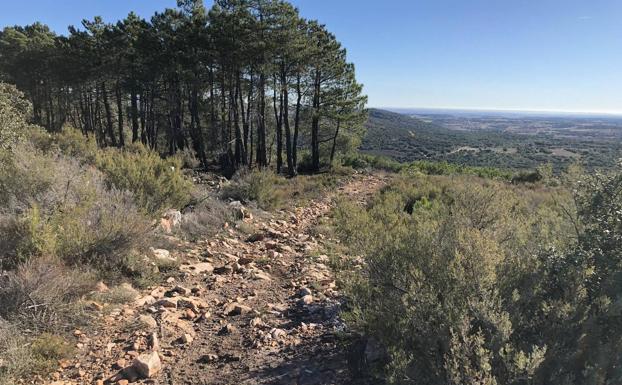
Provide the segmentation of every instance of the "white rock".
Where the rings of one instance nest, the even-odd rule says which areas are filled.
[[[155,259],[162,261],[176,261],[176,258],[172,257],[171,256],[169,251],[164,249],[158,249],[150,248],[151,254]]]
[[[194,341],[194,337],[191,335],[187,333],[185,334],[183,334],[181,338],[182,343],[186,344],[190,344]]]

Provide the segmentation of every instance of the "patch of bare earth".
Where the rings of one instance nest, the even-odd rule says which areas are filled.
[[[345,326],[339,317],[341,296],[326,258],[318,255],[324,236],[311,229],[332,209],[335,197],[344,196],[363,203],[388,180],[386,175],[356,175],[344,185],[305,206],[277,213],[269,219],[247,218],[259,231],[251,237],[233,229],[221,236],[185,245],[185,252],[176,257],[182,259],[181,276],[144,292],[136,301],[102,316],[106,326],[103,333],[92,335],[75,333],[80,353],[75,360],[62,363],[63,368],[55,374],[57,384],[147,383],[176,385],[229,384],[357,384],[348,366],[347,353],[338,336]],[[147,358],[154,350],[161,361],[146,380],[134,360]]]

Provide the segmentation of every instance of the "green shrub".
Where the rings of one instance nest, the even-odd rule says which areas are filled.
[[[254,202],[261,208],[267,210],[273,210],[285,207],[293,207],[320,196],[326,193],[327,189],[336,187],[340,180],[346,178],[351,173],[327,173],[315,175],[301,175],[295,178],[287,178],[276,175],[268,169],[261,171],[244,171],[239,173],[233,178],[232,183],[224,188],[221,193],[221,198],[246,202]]]
[[[371,166],[367,159],[372,157],[366,156],[362,154],[358,153],[353,154],[349,154],[342,156],[341,161],[342,165],[350,167],[354,169],[366,169]]]
[[[139,144],[136,144],[125,150],[111,149],[105,149],[97,156],[97,167],[105,174],[108,185],[123,190],[129,190],[134,196],[136,203],[150,215],[156,215],[168,208],[181,208],[189,202],[191,194],[192,184],[182,173],[182,165],[180,159],[174,158],[163,159],[156,153]]]
[[[357,169],[365,169],[370,168],[378,170],[382,170],[392,172],[399,172],[407,165],[387,157],[370,155],[361,153],[352,153],[345,155],[341,158],[341,162],[344,166],[348,166]]]
[[[73,351],[70,345],[62,337],[52,334],[44,333],[31,340],[22,334],[17,326],[4,321],[0,320],[0,385],[12,385],[26,378],[31,378],[38,375],[47,375],[58,367],[58,360],[62,359],[69,358]]]
[[[0,234],[4,237],[0,241],[0,255],[2,255],[2,260],[0,264],[4,269],[13,269],[25,262],[32,256],[49,255],[53,255],[56,245],[56,237],[51,228],[46,221],[42,219],[40,209],[35,205],[22,216],[3,216],[0,220]]]
[[[26,377],[32,373],[32,364],[33,358],[30,350],[28,346],[28,339],[21,332],[17,326],[4,320],[0,319],[0,385],[14,385],[18,379],[28,378]]]
[[[18,91],[16,87],[0,82],[0,152],[11,149],[25,133],[29,126],[27,119],[31,109],[31,105],[25,98],[23,93]]]
[[[283,191],[282,186],[286,185],[288,181],[268,170],[259,171],[241,172],[237,174],[232,183],[224,188],[221,195],[223,199],[230,199],[245,202],[255,201],[259,207],[268,210],[276,208],[282,203],[283,197]]]
[[[149,222],[136,208],[131,194],[112,188],[107,187],[100,172],[93,168],[62,156],[43,153],[24,143],[11,159],[10,166],[0,170],[0,195],[5,203],[0,208],[0,252],[2,268],[13,268],[33,256],[47,255],[58,256],[70,264],[87,264],[104,268],[116,266],[131,250],[140,249],[148,238]]]
[[[57,148],[66,156],[73,157],[89,164],[95,164],[99,150],[94,136],[87,137],[77,130],[70,128],[63,129],[63,131],[52,136],[52,145]]]
[[[1,212],[25,211],[30,207],[32,202],[46,202],[56,199],[47,197],[52,192],[59,192],[63,189],[58,183],[57,175],[66,169],[56,170],[60,165],[55,156],[46,156],[27,143],[23,143],[18,146],[13,154],[5,158],[6,161],[0,171],[0,208]],[[47,203],[42,204],[47,207]]]
[[[404,170],[408,174],[413,175],[419,173],[427,175],[470,175],[482,177],[484,178],[510,180],[512,177],[512,172],[490,167],[475,167],[445,162],[420,161],[416,161],[407,165]]]
[[[201,166],[201,161],[197,157],[195,151],[188,148],[178,152],[175,156],[181,162],[182,168],[187,169],[195,169]]]
[[[337,233],[353,255],[365,255],[367,264],[364,274],[353,273],[346,282],[352,306],[348,316],[351,324],[378,340],[387,349],[389,365],[383,369],[391,383],[402,384],[520,384],[535,379],[548,351],[548,341],[532,337],[539,335],[539,329],[529,329],[529,321],[523,318],[524,311],[513,306],[532,286],[522,279],[532,275],[540,262],[537,256],[540,250],[572,248],[566,236],[573,226],[555,202],[570,202],[569,194],[563,191],[531,190],[492,180],[463,176],[441,177],[416,177],[402,176],[379,193],[366,209],[350,202],[341,202],[334,218]]]
[[[58,360],[70,358],[74,350],[72,347],[63,337],[48,333],[43,333],[35,338],[31,343],[30,349],[32,354],[33,364],[33,370],[38,373],[42,373],[49,372],[57,368]]]

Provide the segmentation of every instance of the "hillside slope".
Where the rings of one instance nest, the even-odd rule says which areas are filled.
[[[363,141],[362,150],[371,154],[389,156],[400,161],[408,161],[435,158],[451,150],[456,141],[464,138],[456,137],[456,133],[440,126],[405,115],[384,110],[376,109],[370,109],[367,125],[367,134]]]
[[[387,156],[402,162],[421,160],[445,161],[472,166],[478,166],[514,169],[532,169],[542,164],[551,163],[556,170],[561,170],[570,164],[578,160],[588,168],[610,168],[615,167],[621,148],[618,140],[613,140],[607,136],[592,137],[588,134],[581,137],[570,137],[548,132],[529,134],[513,132],[497,128],[471,129],[469,119],[464,120],[464,129],[460,129],[461,125],[450,128],[436,122],[432,123],[408,115],[377,109],[371,109],[366,125],[367,131],[361,149],[368,154]]]
[[[499,166],[507,163],[499,163],[498,153],[494,159],[486,160],[486,151],[479,151],[483,149],[502,147],[513,140],[521,139],[515,135],[492,132],[461,131],[447,128],[437,124],[427,122],[411,116],[379,109],[370,109],[369,116],[366,126],[368,131],[362,146],[362,151],[378,155],[389,156],[399,161],[430,160],[445,160],[477,166]],[[478,155],[471,159],[463,157],[465,155]],[[514,166],[529,166],[529,164],[518,164]]]

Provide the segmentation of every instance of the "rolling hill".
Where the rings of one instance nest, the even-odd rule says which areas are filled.
[[[564,137],[558,132],[543,132],[532,134],[517,133],[495,128],[480,129],[448,127],[407,115],[379,109],[370,109],[366,126],[367,132],[360,149],[367,154],[386,156],[402,162],[408,162],[418,160],[432,160],[445,161],[473,166],[484,166],[514,169],[532,169],[542,164],[550,163],[558,170],[576,161],[581,161],[589,168],[612,168],[620,155],[620,145],[618,141],[613,141],[609,138],[588,136],[580,137]],[[468,127],[471,122],[465,120],[464,127]]]

